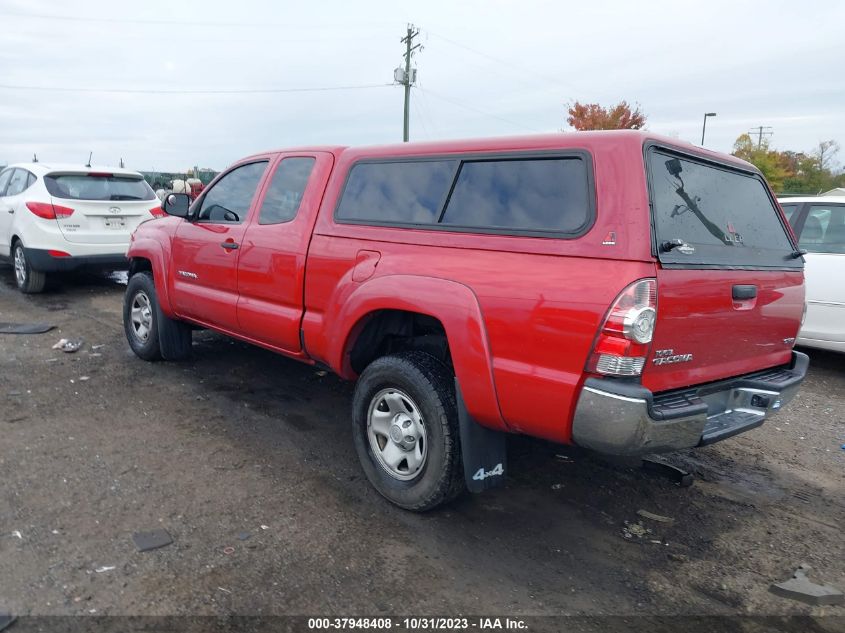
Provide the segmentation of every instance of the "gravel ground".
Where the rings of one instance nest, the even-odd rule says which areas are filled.
[[[40,296],[24,296],[15,291],[10,268],[0,268],[0,321],[52,323],[58,328],[44,335],[0,335],[0,608],[22,615],[512,614],[531,615],[832,615],[812,620],[813,630],[833,630],[842,625],[845,607],[811,607],[769,594],[769,584],[787,578],[801,562],[812,566],[811,578],[845,589],[844,487],[845,481],[845,364],[842,356],[813,351],[810,375],[792,405],[759,429],[709,448],[670,455],[669,460],[696,474],[695,485],[682,489],[661,478],[572,449],[515,437],[509,442],[510,475],[505,489],[463,498],[439,511],[417,516],[391,506],[369,487],[356,461],[348,425],[351,385],[306,366],[209,332],[194,333],[194,359],[185,363],[145,363],[130,353],[121,328],[121,276],[69,275]],[[174,544],[145,554],[135,551],[132,532],[165,527]],[[83,337],[82,350],[70,355],[50,348],[61,337]],[[674,518],[670,525],[637,516],[640,509]]]

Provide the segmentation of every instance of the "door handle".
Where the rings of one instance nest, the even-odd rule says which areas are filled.
[[[239,244],[238,244],[233,241],[225,241],[220,244],[222,248],[230,250],[234,250],[239,248]]]
[[[15,212],[14,208],[9,208],[8,210],[7,208],[7,213],[10,214],[14,214]]]
[[[733,285],[732,290],[732,298],[735,300],[747,300],[755,298],[757,295],[757,287],[754,285]]]

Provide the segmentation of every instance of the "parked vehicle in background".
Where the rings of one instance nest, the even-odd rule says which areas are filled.
[[[144,360],[179,359],[190,355],[192,327],[208,327],[357,381],[352,407],[353,441],[367,478],[382,495],[404,508],[426,511],[466,489],[477,491],[504,481],[506,433],[521,433],[617,455],[635,455],[707,445],[756,427],[792,399],[807,370],[807,356],[792,350],[804,307],[803,263],[785,220],[761,174],[745,161],[642,132],[616,131],[359,148],[306,148],[257,154],[241,160],[219,176],[190,207],[188,195],[170,194],[163,206],[172,217],[145,223],[133,233],[129,282],[124,301],[124,326],[131,349]]]
[[[815,197],[799,197],[783,198],[779,201],[798,238],[799,247],[805,251],[805,263],[807,314],[798,337],[798,344],[812,347],[845,352],[845,196],[826,195]]]
[[[45,287],[46,275],[52,272],[75,270],[80,268],[125,269],[128,264],[125,254],[132,232],[144,220],[164,214],[153,192],[138,172],[118,168],[36,163],[9,165],[0,174],[0,257],[10,260],[14,267],[17,287],[25,293],[40,293]]]

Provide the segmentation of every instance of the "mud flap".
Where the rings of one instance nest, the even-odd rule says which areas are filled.
[[[480,425],[468,414],[457,378],[455,382],[459,421],[459,427],[464,474],[468,491],[475,493],[504,485],[506,470],[506,434]]]

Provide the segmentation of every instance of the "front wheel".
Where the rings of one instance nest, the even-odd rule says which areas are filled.
[[[125,333],[131,349],[139,357],[147,361],[168,360],[182,360],[189,357],[191,352],[191,328],[186,324],[169,318],[162,313],[159,305],[154,281],[151,272],[143,271],[132,276],[129,280],[124,298],[123,315]]]
[[[465,489],[458,430],[458,418],[453,375],[447,366],[429,354],[417,351],[410,351],[378,358],[366,368],[357,382],[353,400],[353,438],[360,461],[367,477],[380,494],[398,506],[415,511],[429,510],[454,498]]]
[[[13,249],[13,261],[16,283],[19,290],[26,294],[34,294],[42,292],[46,284],[46,276],[44,272],[37,271],[33,270],[28,260],[22,243],[19,240],[15,242]]]

